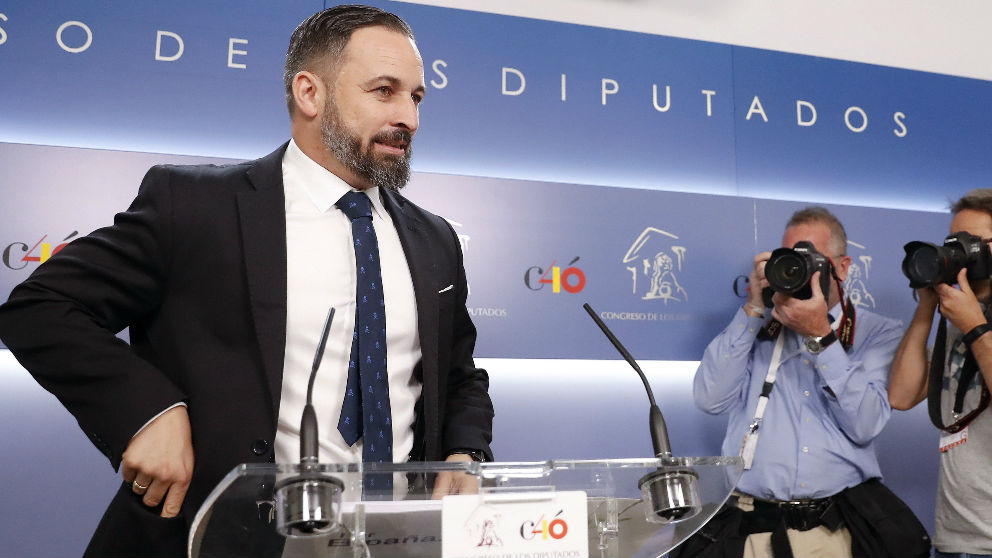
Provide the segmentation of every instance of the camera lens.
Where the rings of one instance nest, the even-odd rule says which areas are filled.
[[[790,281],[795,279],[799,276],[801,272],[801,268],[797,265],[789,265],[783,264],[781,271],[782,276]],[[789,264],[793,264],[790,261]]]
[[[788,250],[773,256],[769,261],[765,269],[766,278],[775,291],[790,293],[799,289],[808,283],[809,279],[806,262],[798,253]]]
[[[907,255],[905,263],[905,273],[913,283],[924,284],[932,284],[937,277],[941,272],[943,259],[939,255],[937,247],[932,245],[920,243],[912,252]]]

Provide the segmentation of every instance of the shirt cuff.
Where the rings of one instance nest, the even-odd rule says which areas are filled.
[[[828,391],[831,395],[836,396],[830,385],[838,385],[844,382],[843,374],[847,371],[849,362],[847,354],[839,340],[827,347],[820,353],[816,355],[811,355],[817,372],[823,385],[822,388]]]
[[[180,406],[187,407],[187,404],[184,402],[178,402],[173,404],[154,416],[138,429],[132,437],[132,439],[140,433],[149,425],[158,418],[168,411],[176,407]]]
[[[766,317],[761,317],[751,316],[744,311],[743,307],[739,307],[731,324],[730,330],[738,340],[745,340],[752,343],[766,323]]]

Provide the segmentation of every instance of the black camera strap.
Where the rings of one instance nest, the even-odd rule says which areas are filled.
[[[849,351],[853,344],[855,331],[856,319],[856,307],[849,298],[843,306],[843,312],[839,326],[836,331],[837,336],[845,351]],[[842,297],[843,295],[843,290],[840,290]],[[838,288],[840,289],[839,283]]]
[[[951,433],[956,433],[968,426],[973,419],[988,407],[992,397],[983,379],[981,396],[978,407],[950,425],[944,425],[941,404],[945,363],[947,359],[946,348],[947,328],[946,319],[942,316],[939,322],[930,364],[928,387],[928,411],[932,424],[939,429]],[[956,417],[962,411],[964,398],[975,377],[979,370],[979,366],[970,348],[967,348],[957,388],[955,392],[954,405],[952,409]]]

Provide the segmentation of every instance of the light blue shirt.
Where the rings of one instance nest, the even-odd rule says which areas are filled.
[[[781,363],[763,418],[752,468],[744,472],[737,486],[740,491],[765,499],[789,500],[826,497],[881,474],[873,443],[891,414],[886,390],[891,363],[903,332],[900,322],[858,309],[853,347],[846,352],[838,340],[817,355],[808,352],[800,335],[783,327],[784,342]],[[740,308],[729,326],[708,345],[694,379],[694,398],[698,407],[709,414],[728,414],[728,426],[722,449],[723,455],[739,455],[747,428],[753,419],[776,341],[756,339],[767,318],[750,317]],[[834,307],[834,316],[840,315],[840,304]]]

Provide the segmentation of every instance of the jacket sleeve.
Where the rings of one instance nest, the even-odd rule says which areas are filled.
[[[114,224],[70,243],[13,290],[7,302],[0,307],[0,337],[23,366],[73,414],[86,434],[116,468],[131,437],[151,418],[169,406],[184,399],[184,394],[160,371],[134,353],[116,334],[155,309],[167,288],[172,209],[169,193],[169,171],[163,167],[154,167],[146,174],[138,193],[128,210],[115,216]]]
[[[446,414],[443,426],[443,442],[442,449],[445,455],[456,449],[481,450],[489,461],[493,461],[493,455],[490,447],[494,414],[494,408],[488,392],[489,378],[486,371],[475,366],[473,355],[476,339],[476,329],[467,311],[467,284],[462,253],[454,230],[448,224],[448,229],[453,237],[458,266],[455,296],[451,354],[451,366],[447,373],[447,390]]]

